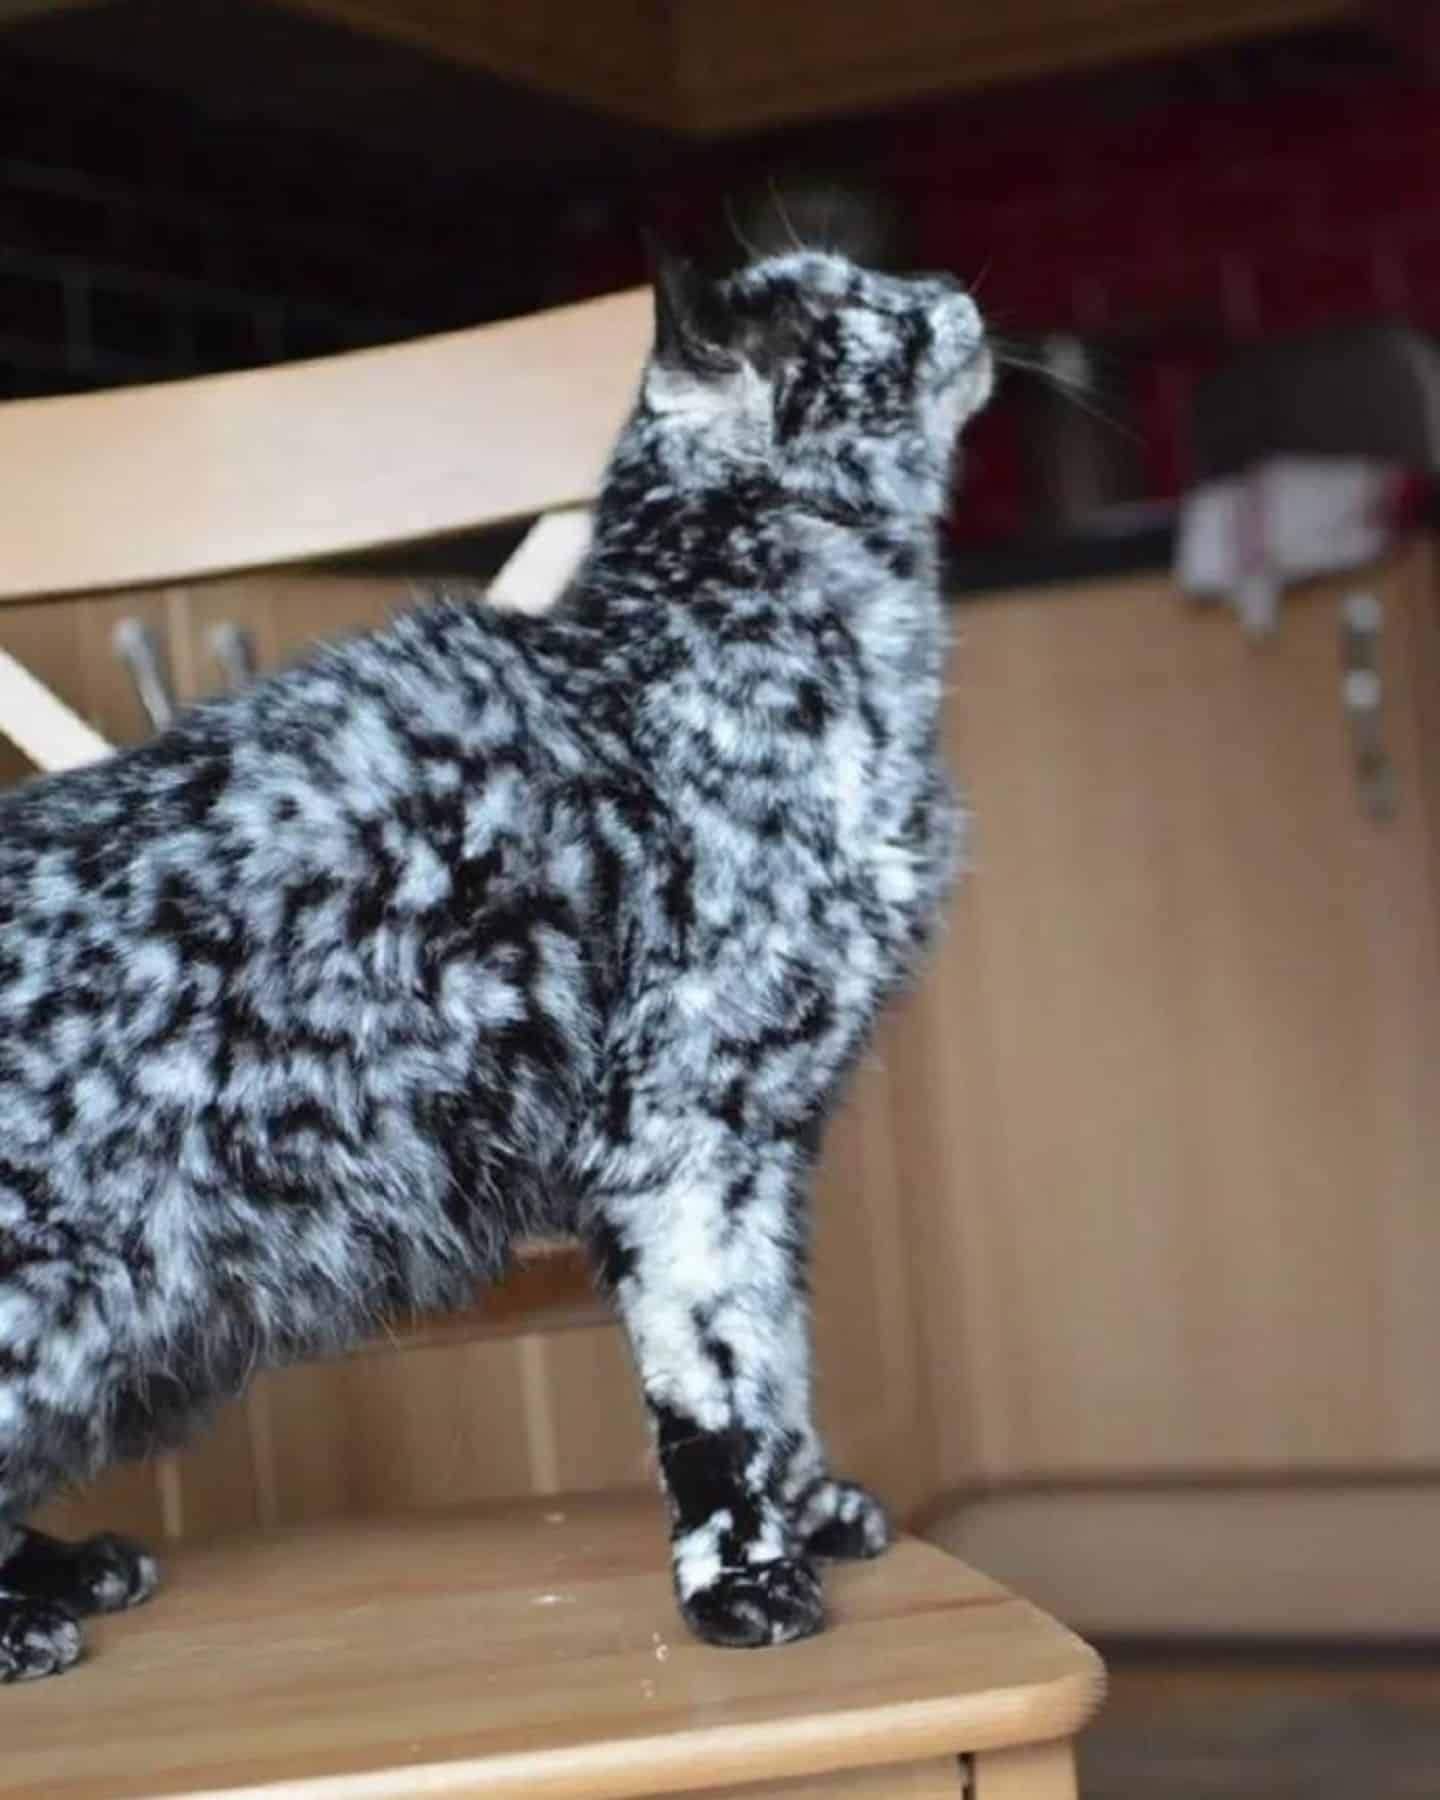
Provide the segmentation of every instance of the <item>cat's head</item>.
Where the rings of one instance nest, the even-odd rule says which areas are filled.
[[[978,308],[957,282],[943,274],[901,278],[864,271],[839,255],[804,251],[766,259],[723,279],[712,279],[690,264],[660,256],[655,271],[656,338],[643,389],[642,410],[682,471],[703,479],[707,471],[762,469],[795,499],[841,513],[937,513],[944,503],[959,428],[990,397],[993,365]]]

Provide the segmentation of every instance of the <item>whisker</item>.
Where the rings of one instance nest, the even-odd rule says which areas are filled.
[[[834,220],[834,215],[838,192],[832,184],[827,197],[823,214],[818,227],[821,247],[831,254],[837,254],[840,245],[831,239],[830,230]]]
[[[790,239],[795,251],[804,254],[806,247],[799,237],[787,208],[784,203],[780,189],[772,172],[767,178],[774,208]]]
[[[998,359],[1011,366],[1052,374],[1058,380],[1069,380],[1074,385],[1073,378],[1055,372],[1052,362],[1026,347],[1030,340],[1013,340],[992,328],[987,330],[987,340]],[[1087,343],[1086,352],[1089,361],[1109,362],[1112,367],[1118,367],[1126,359],[1106,355]]]
[[[990,341],[992,353],[1001,368],[1011,368],[1037,376],[1052,390],[1082,412],[1138,444],[1145,442],[1142,435],[1096,402],[1095,389],[1058,371],[1046,359],[1021,352],[1002,339],[996,340],[992,334]]]
[[[1145,441],[1141,433],[1095,403],[1088,392],[1082,388],[1078,388],[1052,376],[1051,385],[1053,390],[1078,410],[1119,433],[1135,444],[1141,444]]]
[[[745,234],[738,222],[730,196],[726,194],[722,199],[723,211],[731,232],[739,246],[754,263],[763,260],[762,253]]]

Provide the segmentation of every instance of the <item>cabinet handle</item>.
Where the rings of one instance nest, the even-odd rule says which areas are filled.
[[[1362,812],[1372,821],[1383,824],[1393,820],[1399,807],[1394,767],[1384,743],[1382,725],[1383,688],[1379,651],[1384,618],[1382,603],[1371,593],[1362,592],[1350,595],[1342,605],[1341,628],[1342,700],[1348,723],[1352,759]]]
[[[226,685],[233,690],[247,684],[257,673],[258,663],[253,636],[248,630],[227,620],[213,627],[209,634],[209,645],[211,656],[222,672]]]
[[[142,708],[155,730],[164,730],[175,716],[175,704],[157,635],[143,620],[131,617],[122,620],[116,625],[112,638],[113,651],[130,671]]]

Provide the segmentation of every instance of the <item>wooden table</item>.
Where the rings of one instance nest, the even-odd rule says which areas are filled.
[[[315,1528],[182,1553],[157,1598],[140,1613],[91,1623],[92,1656],[63,1677],[0,1691],[0,1799],[99,1800],[265,1794],[273,1800],[453,1800],[463,1796],[543,1796],[545,1800],[701,1793],[752,1797],[841,1795],[879,1800],[959,1800],[968,1756],[974,1800],[1063,1800],[1074,1793],[1069,1741],[1099,1701],[1104,1675],[1093,1652],[1042,1613],[935,1549],[907,1539],[879,1563],[829,1571],[833,1626],[818,1639],[770,1651],[717,1651],[690,1640],[673,1609],[660,1509],[649,1497],[524,1503],[466,1513]]]

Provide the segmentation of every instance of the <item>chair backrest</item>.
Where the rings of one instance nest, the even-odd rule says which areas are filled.
[[[581,504],[592,497],[610,444],[633,395],[650,336],[649,292],[635,290],[510,321],[305,363],[77,396],[0,405],[0,602],[128,588],[304,561],[473,530]]]

